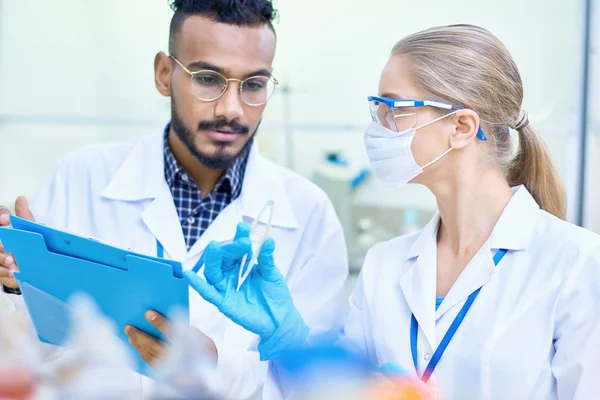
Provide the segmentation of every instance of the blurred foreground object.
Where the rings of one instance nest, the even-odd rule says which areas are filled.
[[[97,307],[90,298],[82,294],[72,296],[69,301],[70,315],[70,330],[66,340],[64,353],[52,363],[45,363],[38,371],[42,380],[59,399],[99,399],[133,399],[140,398],[139,387],[130,379],[125,379],[132,369],[134,363],[127,350],[118,337],[114,334],[116,327],[110,320],[101,315]]]
[[[370,384],[367,388],[365,400],[433,400],[434,397],[421,382],[413,378],[407,377],[398,377],[393,379],[381,378],[376,380]]]
[[[228,378],[219,374],[214,365],[213,357],[207,347],[197,344],[204,338],[198,338],[199,331],[190,327],[183,313],[174,312],[172,321],[170,334],[171,342],[164,357],[158,363],[155,370],[155,378],[158,383],[158,388],[152,399],[156,400],[169,399],[179,399],[214,400],[227,398]]]
[[[291,388],[288,398],[296,400],[326,400],[342,399],[347,400],[429,400],[434,398],[425,385],[414,377],[409,375],[401,367],[391,368],[391,366],[379,367],[369,362],[367,358],[334,346],[321,346],[312,348],[300,349],[288,352],[279,362],[280,375],[286,386]]]
[[[3,399],[26,400],[32,399],[35,392],[35,381],[33,376],[27,369],[17,368],[0,368],[0,398]]]
[[[58,349],[58,355],[49,359],[37,337],[27,313],[0,306],[0,398],[31,400],[44,399],[59,400],[142,399],[142,394],[136,380],[126,379],[131,373],[133,362],[125,346],[114,333],[116,328],[112,322],[101,315],[91,299],[83,295],[72,296],[68,304],[61,304],[68,312],[70,330],[64,348]],[[428,400],[433,398],[425,385],[400,367],[394,365],[376,366],[365,358],[329,344],[287,351],[275,364],[282,385],[289,390],[289,399],[402,400]],[[198,346],[197,330],[190,329],[185,318],[174,313],[170,336],[171,340],[164,357],[157,365],[154,376],[158,384],[157,391],[149,399],[155,400],[170,399],[219,400],[231,398],[228,394],[230,377],[219,375],[205,346]],[[54,302],[59,300],[48,296],[47,301]]]
[[[139,387],[123,377],[130,373],[131,363],[128,353],[119,339],[113,334],[114,328],[108,320],[101,316],[97,308],[89,298],[77,295],[72,297],[68,304],[59,304],[63,309],[68,310],[70,328],[64,347],[58,348],[48,346],[39,342],[32,323],[27,313],[23,311],[0,310],[0,370],[19,370],[22,378],[31,380],[30,388],[36,394],[25,398],[40,399],[135,399],[140,398]],[[46,301],[57,304],[58,300],[46,294]],[[56,350],[49,353],[48,349]]]

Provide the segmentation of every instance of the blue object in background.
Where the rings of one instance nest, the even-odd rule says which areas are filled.
[[[353,380],[365,380],[370,378],[373,373],[379,372],[377,367],[372,364],[366,357],[350,352],[340,347],[331,345],[320,345],[308,347],[292,349],[288,351],[278,359],[278,367],[287,380],[294,383],[308,384],[307,380],[317,379],[326,381],[335,376],[342,376],[346,379]],[[331,372],[331,378],[323,375]]]
[[[117,328],[115,334],[125,343],[137,363],[137,371],[145,375],[151,375],[152,371],[130,344],[123,330],[126,325],[132,325],[160,339],[165,339],[163,334],[144,318],[145,311],[154,310],[168,317],[175,307],[189,318],[189,293],[187,281],[183,277],[181,263],[136,254],[81,237],[53,229],[15,217],[11,215],[12,228],[0,228],[0,238],[7,252],[12,253],[21,271],[14,274],[22,290],[24,299],[40,340],[55,345],[61,345],[67,337],[69,321],[67,308],[61,309],[61,302],[66,305],[73,294],[83,292],[91,297],[104,315],[113,320]],[[48,295],[59,301],[47,302]]]
[[[337,165],[347,167],[345,166],[349,166],[349,164],[348,160],[342,157],[340,153],[334,152],[329,152],[331,153],[327,153],[325,157],[327,162]]]
[[[371,174],[371,170],[370,169],[365,167],[352,177],[350,181],[350,187],[353,189],[357,187],[366,180],[369,175]]]
[[[395,364],[376,365],[365,355],[353,352],[335,345],[325,344],[314,345],[314,346],[289,350],[278,360],[277,365],[278,372],[283,379],[290,384],[309,388],[321,384],[331,387],[344,387],[351,383],[360,387],[361,382],[366,386],[376,376],[383,374],[389,377],[397,377],[410,376],[407,370]]]

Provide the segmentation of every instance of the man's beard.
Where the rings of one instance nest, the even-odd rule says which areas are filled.
[[[198,159],[201,164],[210,169],[228,169],[232,167],[238,158],[247,156],[252,146],[259,124],[251,136],[237,154],[227,154],[218,151],[214,154],[210,154],[204,153],[196,147],[194,140],[195,136],[194,132],[187,128],[179,116],[177,112],[174,100],[172,100],[171,127],[178,137],[184,144],[191,154]],[[225,120],[218,120],[214,121],[201,121],[198,125],[198,131],[217,130],[227,127],[228,130],[239,134],[248,135],[249,131],[248,127],[234,121],[228,122]],[[226,148],[225,143],[216,145],[221,149]]]

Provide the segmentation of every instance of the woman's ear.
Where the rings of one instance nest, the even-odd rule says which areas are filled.
[[[480,124],[480,120],[478,114],[472,110],[464,109],[465,110],[460,110],[453,115],[452,122],[454,126],[454,131],[450,138],[450,145],[454,150],[458,150],[464,148],[476,138]]]

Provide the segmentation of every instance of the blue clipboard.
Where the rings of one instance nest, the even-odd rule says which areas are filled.
[[[66,304],[73,293],[82,292],[90,296],[104,315],[113,320],[117,328],[115,334],[125,343],[137,363],[136,371],[148,376],[152,374],[152,370],[141,358],[138,353],[128,342],[128,338],[123,330],[126,325],[131,325],[165,341],[164,335],[144,318],[145,311],[154,310],[168,317],[176,309],[189,319],[189,292],[188,285],[184,278],[181,263],[138,254],[101,243],[97,241],[57,230],[16,217],[11,215],[12,228],[0,228],[0,240],[8,253],[12,253],[20,271],[14,275],[19,282],[25,302],[40,340],[55,345],[63,345],[68,329],[68,311],[51,307],[45,299],[45,293]]]

